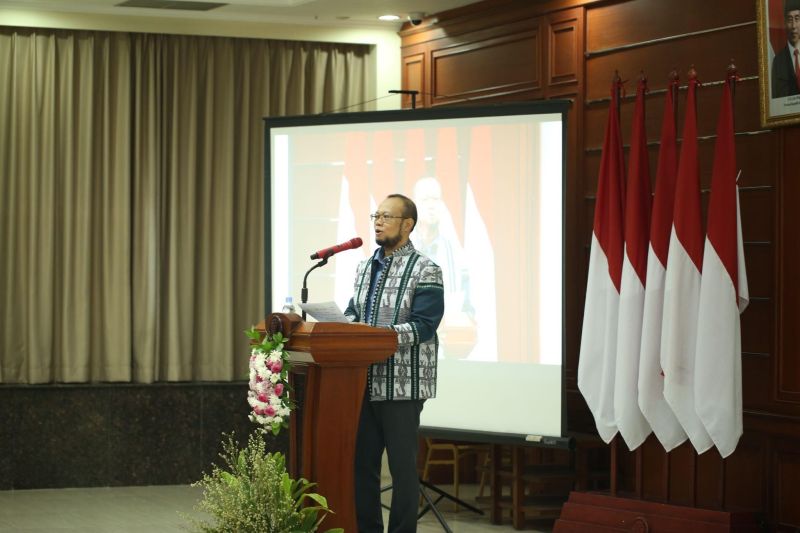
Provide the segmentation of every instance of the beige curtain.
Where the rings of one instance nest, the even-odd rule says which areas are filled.
[[[327,112],[367,100],[367,46],[161,35],[5,29],[0,30],[0,297],[0,383],[131,381],[231,380],[245,378],[248,358],[247,340],[241,332],[263,316],[264,195],[262,116]]]

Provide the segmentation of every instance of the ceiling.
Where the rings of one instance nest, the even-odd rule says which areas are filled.
[[[398,29],[410,14],[433,14],[476,2],[478,0],[210,0],[203,2],[184,0],[132,0],[142,5],[159,6],[175,6],[180,9],[157,7],[125,7],[117,6],[125,0],[0,0],[0,8],[33,11],[84,13],[111,15],[172,17],[211,20],[240,21],[332,26],[356,28],[387,28]],[[400,20],[393,22],[381,22],[376,17],[387,14],[400,15]],[[227,4],[213,9],[206,9],[215,3]],[[188,10],[194,6],[201,10]]]

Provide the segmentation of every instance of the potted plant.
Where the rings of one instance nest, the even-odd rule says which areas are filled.
[[[304,479],[294,480],[287,474],[285,458],[280,452],[268,453],[264,439],[266,433],[278,434],[287,424],[292,405],[288,383],[289,360],[284,345],[286,340],[279,334],[261,339],[259,333],[251,328],[247,333],[253,342],[250,360],[250,373],[248,401],[252,409],[250,419],[261,426],[249,436],[246,447],[239,449],[232,435],[223,442],[222,465],[216,465],[194,485],[203,487],[203,497],[195,508],[211,516],[211,522],[187,517],[196,531],[208,533],[283,533],[316,532],[330,509],[324,496],[310,491],[315,485]],[[342,532],[342,529],[330,529],[328,533]]]

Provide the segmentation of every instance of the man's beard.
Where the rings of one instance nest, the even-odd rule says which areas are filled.
[[[401,238],[401,234],[397,234],[396,236],[392,237],[383,237],[375,240],[377,245],[383,246],[394,247],[400,242]]]

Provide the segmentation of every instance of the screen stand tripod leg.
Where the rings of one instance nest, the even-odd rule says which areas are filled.
[[[418,517],[421,518],[428,510],[432,511],[446,533],[452,533],[452,531],[441,513],[436,506],[437,502],[442,499],[441,494],[435,503],[426,491],[422,483],[420,483],[419,489],[422,496],[427,503]]]
[[[438,494],[438,497],[436,503],[442,499],[447,499],[475,513],[482,515],[485,513],[481,510],[463,500],[455,497],[439,488],[427,481],[420,479],[420,489],[425,487]]]

